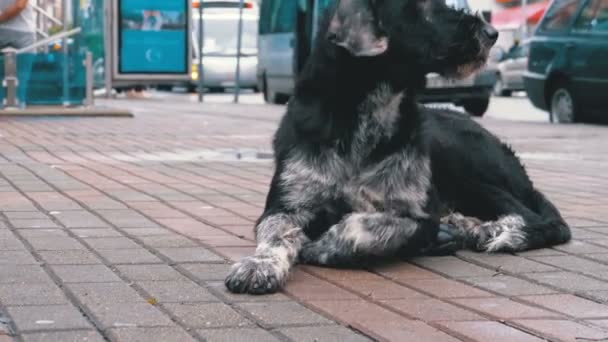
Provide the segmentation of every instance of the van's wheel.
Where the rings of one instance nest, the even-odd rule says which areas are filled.
[[[463,105],[464,109],[470,114],[477,117],[482,117],[486,112],[489,106],[490,99],[489,98],[479,98],[464,100]]]
[[[266,103],[277,104],[285,104],[289,101],[289,96],[284,94],[277,93],[271,92],[268,88],[267,78],[265,74],[263,77],[263,91],[264,99]]]
[[[554,121],[558,123],[572,123],[577,122],[580,118],[576,102],[566,82],[561,82],[550,88],[552,89],[549,100],[549,109]]]
[[[502,79],[501,75],[498,75],[495,84],[494,83],[493,94],[496,96],[503,96],[507,97],[511,96],[511,91],[507,89],[505,89],[504,81]]]
[[[264,73],[262,83],[262,89],[264,101],[267,103],[271,103],[271,94],[269,93],[267,79],[266,75]]]

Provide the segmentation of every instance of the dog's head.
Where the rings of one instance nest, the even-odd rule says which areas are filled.
[[[335,44],[346,49],[354,56],[368,57],[379,56],[388,56],[394,61],[406,63],[410,66],[425,72],[435,72],[452,77],[466,77],[484,65],[490,50],[498,36],[498,32],[480,17],[446,5],[445,0],[338,0],[328,26],[326,38]]]

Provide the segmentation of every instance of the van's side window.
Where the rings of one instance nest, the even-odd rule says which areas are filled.
[[[294,32],[295,28],[296,2],[295,0],[277,0],[275,5],[273,9],[273,19],[272,21],[273,25],[272,32],[277,33],[285,33]]]
[[[608,0],[592,0],[587,2],[575,24],[574,28],[579,31],[606,32],[608,33]]]
[[[541,25],[540,30],[547,32],[554,31],[562,31],[568,28],[568,26],[571,22],[577,10],[579,4],[579,0],[556,0],[547,12],[546,16]]]
[[[259,34],[288,33],[294,32],[295,26],[296,7],[297,3],[296,0],[263,0],[261,5],[259,25]]]
[[[276,0],[263,0],[261,3],[260,9],[259,32],[259,34],[265,34],[270,33],[271,21],[272,10],[275,6],[275,3],[279,1]]]

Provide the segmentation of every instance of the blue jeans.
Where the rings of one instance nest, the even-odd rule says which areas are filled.
[[[22,106],[27,103],[27,85],[30,77],[32,64],[34,57],[34,51],[17,55],[17,74],[19,82],[17,93],[18,99]],[[34,32],[17,31],[3,28],[0,27],[0,50],[9,47],[20,49],[32,45],[36,40],[36,36]],[[4,76],[4,65],[0,65],[0,74]]]

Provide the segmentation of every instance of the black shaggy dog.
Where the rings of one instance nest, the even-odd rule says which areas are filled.
[[[519,160],[509,148],[475,122],[459,113],[425,108],[415,103],[416,93],[424,84],[425,73],[436,72],[449,77],[465,77],[482,66],[498,35],[497,31],[478,17],[446,6],[443,0],[339,0],[330,11],[321,29],[313,53],[297,83],[295,92],[274,139],[276,170],[267,199],[266,208],[256,227],[258,246],[254,255],[243,259],[232,267],[225,284],[232,292],[260,294],[276,292],[287,278],[290,269],[295,262],[334,266],[354,266],[376,257],[450,252],[463,247],[492,252],[510,252],[543,247],[566,242],[570,237],[569,229],[557,210],[533,185]]]

